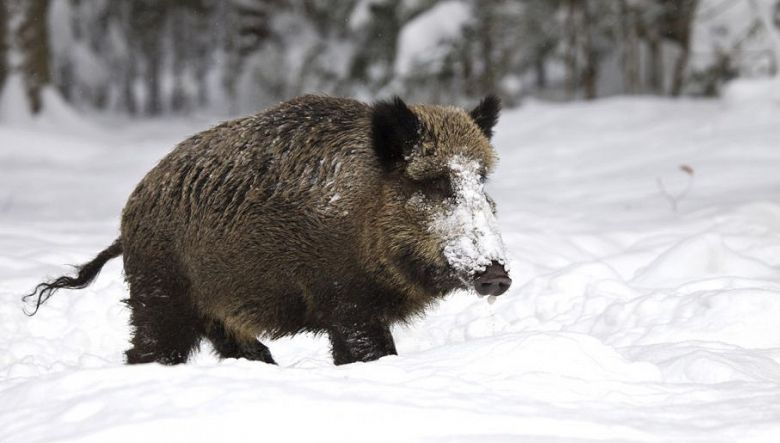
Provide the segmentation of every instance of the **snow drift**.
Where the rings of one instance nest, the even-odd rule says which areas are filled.
[[[303,336],[269,343],[279,367],[238,360],[217,361],[205,346],[192,363],[175,367],[122,365],[129,335],[120,260],[111,261],[94,285],[80,292],[60,292],[33,318],[24,317],[19,297],[46,275],[60,275],[64,263],[81,263],[114,240],[123,201],[143,174],[181,138],[210,124],[202,121],[127,122],[104,119],[91,126],[21,125],[0,127],[0,367],[0,442],[167,440],[172,441],[408,441],[659,442],[780,442],[780,173],[779,107],[770,102],[756,107],[757,94],[733,92],[742,99],[707,101],[622,98],[566,106],[535,103],[505,113],[494,140],[502,161],[487,188],[498,204],[498,218],[512,271],[513,287],[492,305],[470,293],[454,293],[419,322],[394,331],[399,354],[370,363],[333,367],[323,337]],[[690,191],[673,206],[658,184],[659,177],[671,193],[690,183]],[[691,178],[681,174],[682,163],[694,171]]]

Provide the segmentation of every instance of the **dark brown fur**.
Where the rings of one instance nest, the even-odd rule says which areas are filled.
[[[427,228],[425,214],[406,204],[411,194],[436,177],[448,157],[457,153],[481,160],[488,173],[496,160],[488,139],[498,111],[498,101],[485,100],[471,115],[457,107],[405,106],[400,100],[371,106],[354,100],[319,96],[303,96],[256,115],[228,122],[189,138],[174,149],[137,185],[123,212],[120,241],[129,288],[134,332],[128,363],[157,362],[172,364],[184,362],[203,336],[210,340],[221,357],[241,357],[273,363],[269,350],[257,340],[257,336],[278,337],[305,331],[329,334],[336,364],[370,360],[396,352],[388,326],[420,314],[433,302],[462,283],[448,272],[439,241]]]

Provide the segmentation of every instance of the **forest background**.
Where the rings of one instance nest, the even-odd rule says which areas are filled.
[[[371,99],[397,94],[414,101],[467,104],[490,92],[498,93],[510,107],[532,97],[558,101],[588,99],[618,94],[717,96],[725,82],[737,77],[764,77],[776,75],[780,59],[780,2],[773,0],[469,0],[203,0],[0,0],[0,83],[4,113],[39,113],[46,105],[46,90],[79,110],[141,115],[176,114],[207,108],[233,114],[255,112],[271,104],[309,91]]]

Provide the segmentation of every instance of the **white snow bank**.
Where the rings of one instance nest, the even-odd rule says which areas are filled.
[[[738,78],[727,83],[722,92],[723,101],[730,105],[769,105],[780,106],[780,75],[774,77],[750,79]]]
[[[778,269],[772,267],[759,260],[743,255],[727,246],[722,236],[712,233],[708,233],[685,239],[664,252],[647,266],[637,270],[637,274],[633,281],[636,285],[644,287],[675,287],[690,281],[721,277],[772,278],[778,275]]]
[[[12,124],[22,124],[28,122],[33,118],[29,108],[27,96],[25,94],[22,78],[19,74],[10,74],[5,82],[0,95],[0,120]]]
[[[22,78],[18,73],[12,73],[6,81],[0,93],[0,124],[10,126],[36,128],[45,127],[68,132],[94,132],[98,129],[90,122],[78,114],[60,95],[52,86],[45,87],[41,92],[42,111],[36,115],[32,113]]]

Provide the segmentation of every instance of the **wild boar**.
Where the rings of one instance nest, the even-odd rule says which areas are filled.
[[[398,98],[369,105],[352,99],[307,95],[280,104],[256,115],[227,122],[184,140],[140,181],[124,207],[119,238],[73,277],[65,276],[37,286],[33,294],[36,309],[59,288],[82,288],[89,284],[108,260],[123,254],[133,329],[132,346],[126,353],[128,363],[182,364],[205,336],[221,358],[244,358],[274,363],[270,351],[257,337],[281,337],[305,331],[328,334],[335,364],[374,360],[396,352],[389,326],[412,319],[453,289],[472,287],[481,295],[501,295],[510,285],[504,248],[497,226],[494,204],[484,190],[484,182],[496,165],[496,153],[489,142],[500,111],[500,100],[490,95],[469,112],[453,106],[408,105]]]

